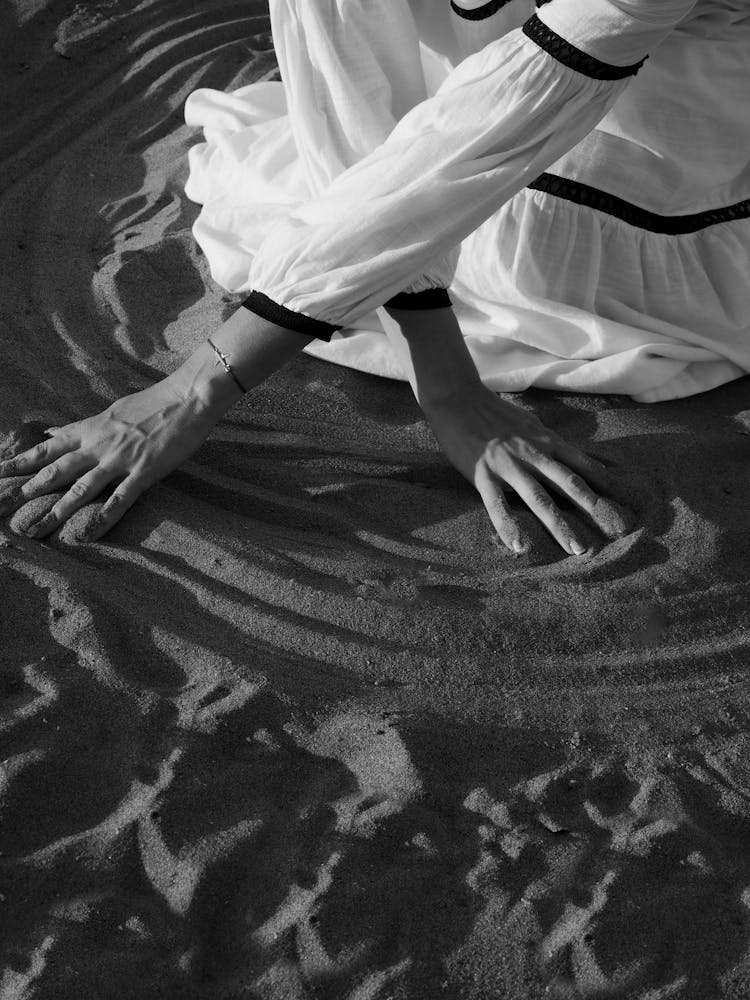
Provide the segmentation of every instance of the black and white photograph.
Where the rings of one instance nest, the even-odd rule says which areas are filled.
[[[750,0],[0,0],[0,1000],[750,1000]]]

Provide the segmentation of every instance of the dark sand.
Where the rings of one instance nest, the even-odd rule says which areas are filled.
[[[748,756],[750,379],[683,401],[646,407],[626,399],[528,392],[519,401],[609,464],[635,517],[632,530],[581,559],[566,558],[527,516],[537,553],[515,560],[496,545],[478,498],[443,459],[407,387],[302,357],[238,405],[189,464],[153,489],[102,544],[77,545],[74,523],[44,545],[16,535],[30,511],[0,525],[0,999],[368,1000],[637,998],[641,1000],[739,1000],[750,996],[750,760]],[[11,451],[171,370],[234,306],[211,282],[189,230],[197,209],[182,196],[188,146],[199,138],[181,123],[183,99],[200,84],[228,89],[275,72],[265,5],[229,0],[199,7],[184,0],[93,3],[17,0],[0,8],[0,338],[0,428]]]

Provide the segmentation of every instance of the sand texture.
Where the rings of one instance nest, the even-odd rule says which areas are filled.
[[[192,460],[146,495],[109,537],[91,546],[75,542],[88,511],[43,545],[19,534],[53,499],[0,523],[0,1000],[541,1000],[742,1000],[750,997],[750,736],[748,732],[750,379],[695,398],[647,407],[626,399],[529,392],[518,403],[609,464],[634,523],[624,537],[593,540],[590,556],[567,559],[526,514],[525,525],[538,542],[535,554],[515,559],[498,547],[477,497],[441,455],[407,387],[302,357],[236,406]],[[82,417],[171,370],[235,306],[211,281],[189,231],[198,209],[185,200],[186,151],[199,137],[181,124],[184,99],[196,86],[235,87],[275,73],[266,7],[248,0],[73,3],[17,0],[0,7],[0,339],[0,442],[8,456],[39,439],[44,428]]]

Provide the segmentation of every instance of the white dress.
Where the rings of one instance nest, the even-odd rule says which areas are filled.
[[[446,288],[483,381],[495,390],[519,391],[532,385],[581,392],[625,393],[647,402],[699,393],[750,372],[750,4],[744,0],[544,0],[536,9],[526,0],[270,0],[271,24],[283,82],[259,82],[229,94],[203,88],[188,97],[185,120],[204,129],[205,141],[191,148],[187,196],[203,205],[193,231],[220,286],[247,297],[248,307],[280,323],[318,336],[308,350],[318,356],[380,375],[404,378],[383,332],[378,308],[402,292],[397,304],[444,306]]]

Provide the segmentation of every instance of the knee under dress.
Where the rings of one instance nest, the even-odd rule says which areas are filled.
[[[190,149],[186,195],[203,206],[193,229],[216,281],[261,316],[317,337],[306,349],[319,357],[384,376],[404,378],[379,322],[384,302],[415,309],[453,306],[484,383],[499,391],[520,391],[532,385],[579,392],[625,393],[648,403],[702,392],[750,372],[750,2],[743,0],[555,0],[442,0],[270,0],[271,25],[282,81],[261,81],[228,94],[203,88],[187,98],[186,121],[204,129],[204,140]]]

